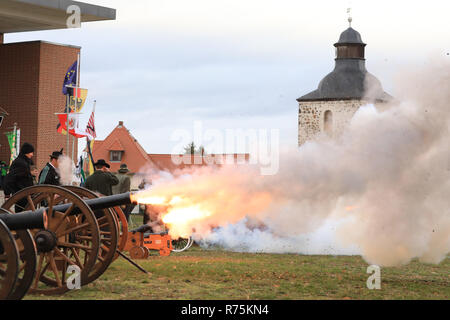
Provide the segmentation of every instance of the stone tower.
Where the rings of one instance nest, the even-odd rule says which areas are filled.
[[[336,48],[335,69],[321,80],[317,89],[297,99],[299,103],[299,123],[298,140],[299,146],[321,134],[326,134],[331,137],[339,137],[359,107],[368,103],[374,103],[378,108],[393,98],[384,92],[380,81],[366,70],[365,63],[365,46],[359,33],[351,27],[341,33],[338,43],[334,44]]]

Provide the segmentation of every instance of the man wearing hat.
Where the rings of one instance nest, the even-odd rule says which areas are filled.
[[[4,188],[5,196],[8,197],[17,192],[23,189],[33,185],[33,180],[31,172],[32,158],[34,154],[34,147],[29,143],[25,142],[21,147],[20,152],[18,156],[12,163],[9,171],[4,180]],[[27,203],[27,199],[22,199],[17,202],[15,207],[15,211],[18,212],[23,211],[23,209]]]
[[[120,180],[118,184],[112,187],[112,190],[113,194],[117,194],[129,192],[130,190],[131,180],[129,174],[128,176],[129,169],[128,169],[126,164],[121,164],[117,174],[116,173],[116,177]]]
[[[63,155],[63,149],[59,150],[61,151],[54,151],[50,156],[50,160],[42,170],[39,175],[38,184],[60,185],[60,177],[58,167],[58,161],[59,157]]]
[[[95,192],[98,192],[103,195],[108,196],[112,195],[112,186],[119,184],[119,179],[113,174],[109,171],[110,165],[103,159],[99,159],[95,164],[94,162],[95,171],[92,175],[87,178],[85,183],[85,187]]]
[[[129,170],[126,164],[121,164],[117,174],[116,175],[119,181],[118,185],[113,186],[112,189],[113,194],[119,194],[129,192],[131,187],[131,180],[129,174],[128,176]],[[136,205],[130,204],[125,207],[124,212],[128,221],[129,215],[135,206]]]

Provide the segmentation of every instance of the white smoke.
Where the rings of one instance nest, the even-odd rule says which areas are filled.
[[[182,179],[157,181],[151,193],[184,197],[211,213],[207,218],[195,220],[183,225],[173,225],[174,232],[192,230],[194,238],[206,246],[213,244],[235,251],[319,254],[360,254],[370,263],[386,266],[408,263],[414,257],[426,262],[439,263],[450,251],[450,173],[449,169],[450,85],[450,67],[448,61],[427,70],[415,70],[403,78],[396,96],[401,102],[379,110],[372,105],[363,106],[354,116],[344,135],[337,142],[324,138],[307,143],[297,150],[281,154],[279,173],[273,176],[261,176],[251,168],[224,168],[217,170],[202,168]]]
[[[58,166],[57,171],[59,172],[61,185],[71,185],[74,183],[79,185],[80,182],[78,177],[76,176],[75,171],[76,167],[71,158],[65,155],[63,155],[59,157],[58,162]]]
[[[245,218],[235,224],[229,224],[223,227],[216,229],[205,237],[197,237],[194,234],[194,238],[202,247],[207,248],[218,246],[236,252],[271,253],[295,253],[313,255],[356,255],[361,253],[360,249],[354,245],[347,247],[339,243],[339,239],[334,235],[340,222],[328,220],[314,232],[289,236],[277,236],[270,229],[264,228],[253,228],[248,225],[248,218]]]

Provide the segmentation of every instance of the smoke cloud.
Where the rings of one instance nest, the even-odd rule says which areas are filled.
[[[235,251],[319,254],[361,254],[368,263],[389,266],[404,264],[416,257],[425,262],[438,263],[450,252],[450,156],[449,152],[450,98],[450,62],[442,61],[425,70],[416,70],[402,77],[395,95],[398,101],[381,110],[370,104],[360,108],[354,116],[346,132],[337,141],[322,137],[299,148],[280,154],[280,171],[274,176],[261,176],[255,167],[242,167],[202,168],[176,179],[164,178],[154,180],[150,195],[164,197],[170,200],[167,218],[172,236],[191,235],[204,246],[217,245]]]
[[[72,185],[73,182],[77,182],[79,184],[79,180],[75,175],[75,166],[71,158],[65,155],[63,155],[59,157],[58,162],[58,167],[57,169],[60,175],[60,181],[61,185]]]

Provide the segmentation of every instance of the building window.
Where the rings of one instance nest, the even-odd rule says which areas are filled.
[[[324,115],[324,130],[326,134],[330,137],[334,136],[333,135],[333,116],[331,111],[329,110],[327,110]]]
[[[110,161],[113,162],[121,162],[122,158],[122,153],[124,152],[120,151],[110,151]]]

